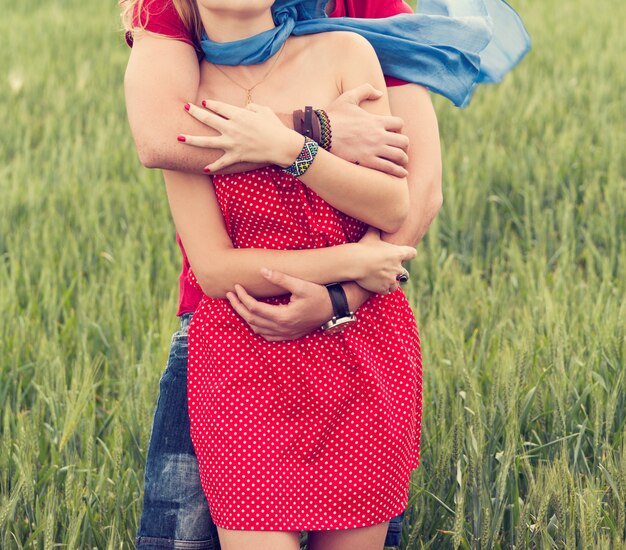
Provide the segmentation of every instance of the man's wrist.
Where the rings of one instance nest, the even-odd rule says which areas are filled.
[[[343,288],[347,299],[350,312],[354,313],[356,311],[374,294],[373,293],[363,288],[357,283],[352,281],[342,282],[341,285]],[[328,293],[326,293],[326,299],[322,311],[323,324],[334,317],[334,308],[330,297]]]
[[[314,140],[321,147],[330,152],[332,145],[332,132],[330,118],[327,112],[321,109],[315,109],[311,106],[307,106],[302,110],[293,111],[292,118],[293,129],[300,134]]]
[[[284,126],[292,130],[294,130],[294,120],[292,114],[278,113],[276,114]]]
[[[324,305],[320,310],[321,316],[321,323],[319,323],[320,326],[332,319],[334,316],[334,308],[329,294],[324,287],[325,300]]]
[[[352,281],[341,283],[347,298],[351,313],[357,311],[373,294],[373,293],[361,287],[358,283]]]

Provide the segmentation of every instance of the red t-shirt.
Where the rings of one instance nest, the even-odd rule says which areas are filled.
[[[145,0],[141,14],[136,13],[133,19],[134,26],[142,26],[149,32],[166,36],[185,42],[197,48],[190,33],[179,16],[171,0]],[[411,8],[402,0],[337,0],[335,10],[329,15],[332,17],[383,18],[405,13],[412,13]],[[189,262],[179,236],[177,234],[177,240],[183,256],[183,265],[179,280],[180,290],[178,316],[194,312],[202,297],[202,292],[187,282],[187,275],[190,268]],[[405,84],[405,82],[391,77],[386,77],[387,86],[395,86]],[[132,47],[132,34],[128,31],[126,38],[128,45]]]
[[[337,0],[335,8],[329,17],[349,17],[375,19],[389,17],[404,13],[412,13],[411,7],[402,0]],[[406,84],[406,82],[393,77],[386,76],[385,79],[388,87]]]
[[[137,9],[134,10],[132,23],[134,27],[141,27],[153,33],[173,38],[184,42],[196,47],[191,34],[184,24],[171,0],[145,0],[140,14]],[[127,44],[132,48],[133,42],[132,31],[127,31],[126,36]]]

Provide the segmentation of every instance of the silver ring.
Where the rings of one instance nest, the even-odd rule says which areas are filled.
[[[403,272],[397,275],[396,280],[401,283],[406,283],[409,279],[410,274],[409,273],[405,268],[403,271]]]

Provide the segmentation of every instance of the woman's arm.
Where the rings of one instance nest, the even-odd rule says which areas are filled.
[[[385,173],[355,164],[359,160],[357,151],[351,162],[339,158],[321,149],[310,168],[301,178],[304,183],[337,209],[370,225],[388,232],[396,231],[402,224],[408,212],[409,195],[406,178],[398,178]],[[241,160],[252,162],[268,162],[284,167],[290,165],[299,154],[304,141],[303,137],[282,125],[270,108],[252,104],[245,109],[208,99],[203,102],[207,110],[193,106],[189,112],[193,116],[212,126],[220,132],[220,136],[210,138],[207,143],[212,147],[224,149],[225,155],[208,168],[212,173]],[[337,63],[337,85],[340,92],[344,89],[369,83],[375,87],[386,90],[382,71],[374,50],[366,40],[356,34],[338,32],[325,35],[326,53],[329,59],[336,59],[331,54],[341,50],[343,61]],[[386,91],[379,99],[363,103],[362,107],[375,115],[390,115]],[[388,155],[392,154],[393,147],[388,147]]]
[[[392,113],[405,119],[404,131],[411,141],[409,152],[410,171],[408,176],[410,201],[409,215],[399,231],[382,235],[385,241],[405,245],[416,245],[424,235],[442,203],[441,164],[440,144],[437,120],[428,91],[420,86],[408,84],[389,88],[389,94]],[[318,313],[328,315],[328,297],[323,290],[305,281],[290,279],[290,288],[297,292],[295,300],[280,308],[261,308],[261,304],[242,290],[237,291],[237,297],[230,297],[231,303],[256,332],[265,338],[274,341],[295,339],[319,327],[325,321]],[[373,294],[353,282],[347,282],[343,284],[352,311],[356,310]],[[280,286],[284,274],[273,272],[270,279]]]
[[[261,268],[279,271],[318,284],[352,280],[365,281],[372,290],[382,291],[388,288],[402,270],[402,263],[415,257],[415,248],[395,246],[369,236],[358,243],[351,243],[328,248],[290,251],[259,249],[238,249],[234,248],[227,233],[222,215],[212,186],[206,177],[176,172],[166,172],[165,177],[170,209],[193,270],[205,294],[215,298],[222,298],[235,289],[234,284],[240,284],[256,297],[276,296],[286,292],[261,275]]]

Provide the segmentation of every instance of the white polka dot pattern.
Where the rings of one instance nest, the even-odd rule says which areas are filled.
[[[419,465],[422,386],[420,344],[414,316],[401,288],[390,294],[373,296],[357,312],[357,322],[342,333],[329,335],[318,330],[296,341],[271,343],[254,334],[226,300],[204,296],[192,320],[189,332],[189,378],[188,395],[192,438],[199,461],[202,485],[215,523],[222,528],[248,530],[324,530],[354,528],[377,524],[401,513],[407,506],[410,471]],[[367,226],[336,210],[298,180],[272,167],[241,174],[214,177],[213,181],[229,234],[236,248],[300,249],[326,247],[359,240]],[[269,303],[287,303],[288,295],[264,300]],[[198,286],[192,271],[189,280]]]

